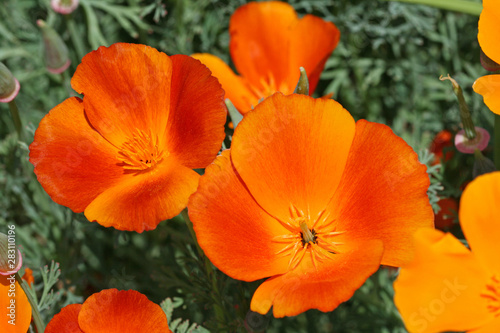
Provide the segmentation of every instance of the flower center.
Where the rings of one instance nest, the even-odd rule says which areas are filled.
[[[487,299],[488,303],[487,307],[489,311],[493,313],[495,317],[500,316],[500,280],[497,276],[493,276],[490,280],[486,285],[486,291],[480,295]]]
[[[321,262],[326,259],[333,258],[334,254],[339,253],[338,246],[344,244],[330,239],[346,232],[344,231],[336,231],[335,219],[329,220],[329,213],[325,213],[325,210],[319,213],[313,224],[309,215],[305,213],[292,204],[290,206],[290,221],[279,221],[290,233],[274,237],[273,241],[279,243],[284,243],[285,245],[277,254],[285,257],[289,257],[289,270],[295,269],[306,255],[308,254],[314,267],[317,269],[317,262]]]
[[[137,128],[132,137],[123,144],[119,152],[119,158],[122,163],[121,165],[127,170],[142,171],[153,167],[163,160],[164,157],[168,156],[168,152],[164,151],[160,149],[158,136],[153,136],[150,130],[149,134]]]

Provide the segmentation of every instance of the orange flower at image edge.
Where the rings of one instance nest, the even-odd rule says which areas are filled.
[[[25,333],[27,332],[31,322],[31,318],[32,310],[26,295],[20,285],[15,278],[15,274],[5,276],[0,274],[0,319],[0,332],[5,333]]]
[[[215,158],[223,140],[226,110],[220,85],[207,68],[191,57],[180,55],[170,57],[149,46],[119,43],[108,47],[101,47],[85,56],[76,71],[71,82],[76,92],[84,94],[83,100],[77,97],[69,98],[54,108],[42,120],[35,134],[34,142],[30,146],[30,160],[39,181],[54,201],[77,212],[84,212],[89,221],[96,221],[104,226],[124,230],[144,231],[154,229],[160,221],[176,216],[186,206],[189,196],[196,190],[199,176],[193,169],[206,167]]]
[[[225,97],[231,100],[235,106],[241,113],[245,113],[257,105],[260,99],[267,97],[278,91],[290,95],[294,90],[300,75],[299,68],[304,67],[308,75],[310,86],[310,95],[314,92],[327,59],[337,45],[340,38],[340,33],[333,23],[325,21],[313,15],[306,15],[299,20],[293,7],[286,3],[275,1],[267,2],[252,2],[242,6],[235,11],[231,18],[229,27],[230,39],[230,53],[236,68],[241,76],[236,75],[227,64],[217,57],[210,54],[194,54],[193,56],[206,65],[219,80],[226,93]]]
[[[386,126],[361,120],[356,123],[348,112],[334,100],[316,99],[301,95],[286,96],[276,93],[247,114],[235,130],[231,150],[226,150],[207,168],[196,193],[191,196],[188,206],[199,244],[213,263],[226,274],[236,279],[251,281],[269,277],[256,291],[251,302],[251,310],[266,314],[272,306],[275,317],[292,316],[310,309],[330,311],[349,298],[380,265],[399,266],[408,262],[412,256],[412,235],[419,227],[432,227],[433,215],[426,192],[429,185],[426,167],[419,163],[416,155],[409,146]]]
[[[468,185],[462,195],[459,212],[460,224],[471,249],[467,249],[462,243],[451,234],[427,228],[420,230],[416,233],[416,253],[413,261],[401,269],[399,277],[394,284],[396,304],[410,333],[431,333],[447,331],[466,331],[476,333],[500,333],[500,248],[498,241],[500,234],[500,171],[478,177]]]
[[[500,29],[500,22],[498,18],[500,17],[500,2],[497,0],[483,0],[483,9],[480,16],[478,27],[478,38],[481,49],[490,59],[497,63],[500,63],[500,45],[498,42],[498,32]],[[489,108],[493,112],[500,115],[500,75],[486,75],[476,80],[473,86],[475,92],[482,95],[485,103]]]
[[[146,296],[134,290],[120,291],[116,289],[108,289],[92,295],[82,304],[72,304],[65,307],[57,314],[53,318],[46,327],[45,333],[67,333],[65,332],[77,333],[81,332],[86,333],[135,333],[139,332],[158,333],[166,333],[171,332],[168,325],[166,316],[162,309],[156,304],[148,300]]]

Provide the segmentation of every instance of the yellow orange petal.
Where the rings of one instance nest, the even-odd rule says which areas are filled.
[[[302,263],[294,270],[285,274],[271,278],[262,283],[254,293],[251,303],[251,310],[263,314],[267,313],[272,305],[274,317],[293,316],[310,309],[317,309],[324,312],[332,311],[341,303],[347,301],[364,282],[372,274],[378,269],[383,250],[382,242],[378,241],[369,241],[363,244],[357,244],[357,247],[353,246],[349,252],[334,255],[332,259],[326,259],[317,265],[317,270],[309,263]],[[306,261],[309,256],[305,256]]]
[[[493,113],[500,115],[500,75],[487,75],[477,79],[474,83],[473,88],[475,92],[483,96],[484,102]]]
[[[199,244],[214,265],[231,277],[242,280],[250,281],[284,273],[288,267],[288,260],[275,254],[283,248],[283,243],[273,241],[273,237],[289,233],[286,229],[259,207],[235,172],[231,163],[229,150],[225,150],[207,169],[205,173],[201,178],[197,192],[191,197],[188,205],[189,215],[193,223]]]
[[[77,212],[82,212],[89,203],[101,193],[121,180],[123,176],[123,169],[117,165],[118,150],[91,127],[86,118],[83,107],[83,102],[78,98],[74,97],[66,100],[50,111],[48,115],[43,118],[35,134],[34,142],[30,146],[30,161],[35,167],[34,171],[40,183],[55,202],[66,206]]]
[[[498,235],[500,235],[500,207],[498,203],[500,202],[500,172],[486,174],[478,177],[469,184],[464,191],[461,198],[459,215],[460,223],[466,238],[473,252],[484,267],[492,273],[500,275],[500,248],[498,242]]]
[[[148,300],[146,296],[134,290],[120,291],[116,289],[108,289],[92,295],[84,303],[78,317],[78,321],[82,330],[87,333],[95,332],[118,333],[135,333],[139,332],[158,333],[162,333],[171,332],[168,326],[166,315],[158,305]]]
[[[7,333],[25,333],[27,332],[31,322],[31,318],[32,310],[26,295],[20,285],[15,278],[15,274],[6,276],[0,275],[0,322],[0,331]]]
[[[381,239],[384,243],[384,253],[382,264],[399,267],[411,259],[413,248],[413,234],[419,227],[432,227],[434,219],[433,212],[428,200],[427,191],[430,182],[424,165],[419,163],[417,155],[402,139],[396,136],[388,126],[361,120],[356,123],[356,131],[341,181],[328,209],[337,223],[337,231],[347,231],[336,239],[346,244],[369,239]]]
[[[219,58],[210,54],[193,54],[192,57],[199,60],[211,70],[213,76],[214,76],[218,79],[224,90],[226,99],[230,99],[234,106],[243,113],[250,110],[258,104],[259,97],[252,91],[245,79],[235,74],[228,65]]]
[[[59,313],[55,315],[47,325],[44,333],[84,333],[80,328],[78,321],[78,316],[82,307],[82,304],[70,304],[63,308]]]
[[[183,165],[191,169],[204,168],[213,161],[221,148],[221,144],[225,136],[224,126],[226,121],[227,110],[224,101],[224,92],[216,78],[212,77],[210,71],[197,60],[184,55],[175,55],[171,57],[173,67],[169,117],[166,133],[168,150]]]
[[[120,147],[136,129],[144,131],[151,131],[161,138],[166,128],[170,102],[170,90],[172,71],[172,62],[168,56],[148,46],[122,43],[117,43],[107,47],[102,47],[86,55],[77,69],[71,81],[73,88],[79,93],[84,93],[84,101],[85,111],[89,121],[96,130],[115,146]]]
[[[481,48],[486,55],[493,60],[498,63],[500,62],[500,46],[498,42],[498,35],[500,32],[500,4],[495,0],[483,0],[483,9],[480,16],[478,27],[478,38]]]
[[[91,221],[96,221],[100,224],[107,227],[111,226],[117,229],[140,232],[155,229],[159,222],[173,217],[180,213],[186,206],[190,195],[195,192],[198,183],[199,175],[195,172],[173,161],[165,160],[150,171],[127,174],[126,178],[116,185],[108,189],[98,196],[85,210],[85,216]]]
[[[292,6],[286,3],[277,1],[269,1],[265,2],[251,2],[238,8],[231,18],[229,27],[231,56],[238,72],[254,86],[261,90],[265,88],[262,81],[267,80],[272,76],[275,82],[279,83],[284,81],[288,74],[289,66],[289,48],[291,28],[295,25],[298,20],[297,15]],[[292,93],[295,85],[283,92],[284,93]]]
[[[416,248],[414,260],[401,269],[398,279],[394,282],[395,296],[395,303],[401,314],[409,332],[428,333],[447,331],[462,331],[476,328],[490,321],[493,317],[487,309],[487,300],[479,295],[486,290],[485,284],[489,276],[481,267],[472,253],[468,250],[453,236],[430,228],[425,228],[418,231],[415,235]]]
[[[291,33],[290,46],[290,53],[289,76],[287,79],[287,85],[294,88],[298,81],[299,77],[299,67],[304,67],[308,76],[309,82],[310,93],[314,92],[325,64],[330,55],[338,44],[340,37],[340,32],[333,23],[325,21],[318,17],[311,15],[306,15],[296,23]]]
[[[280,93],[276,93],[247,114],[236,129],[232,142],[231,153],[233,164],[256,201],[270,214],[284,221],[290,220],[290,209],[292,205],[314,218],[325,208],[335,192],[343,172],[354,135],[355,124],[352,116],[334,100],[316,99],[302,95],[285,96]]]
[[[498,317],[493,320],[489,322],[477,329],[474,329],[468,332],[472,333],[496,333],[500,332],[500,317]]]

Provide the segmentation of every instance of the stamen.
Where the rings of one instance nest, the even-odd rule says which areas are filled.
[[[168,156],[168,152],[160,148],[158,136],[154,136],[151,132],[148,134],[141,130],[137,129],[133,136],[123,144],[119,152],[119,160],[123,163],[121,164],[125,169],[139,171],[145,170],[155,166],[162,161],[164,157]]]
[[[496,276],[492,276],[490,282],[486,284],[486,291],[479,296],[486,298],[488,302],[487,309],[494,314],[495,318],[500,316],[500,280]]]

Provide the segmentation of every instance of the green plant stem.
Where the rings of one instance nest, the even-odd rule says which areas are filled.
[[[66,70],[61,73],[62,84],[69,95],[71,97],[75,96],[75,94],[72,88],[71,87],[70,79],[67,73],[67,70]]]
[[[479,16],[482,10],[482,5],[478,3],[465,0],[381,0],[384,1],[395,1],[408,3],[425,5],[435,7],[440,9],[456,11],[459,12],[472,15]]]
[[[500,170],[500,115],[496,114],[494,116],[494,148],[493,146],[494,152],[494,162],[497,169],[498,170]]]
[[[19,112],[15,99],[8,103],[11,114],[15,127],[16,131],[18,134],[18,138],[19,140],[23,140],[23,132],[22,123],[19,114]]]
[[[37,302],[34,300],[31,294],[31,289],[26,282],[22,279],[18,273],[16,273],[15,276],[16,280],[23,290],[27,297],[32,309],[32,314],[34,323],[38,332],[43,333],[45,329],[45,325],[42,319],[39,311]]]
[[[85,49],[83,44],[81,38],[77,32],[76,29],[73,18],[72,19],[72,14],[67,14],[69,15],[64,15],[66,20],[66,24],[73,44],[77,53],[78,61],[82,61],[81,60],[85,54]]]
[[[224,310],[221,304],[221,295],[219,289],[218,289],[216,272],[213,269],[212,264],[206,256],[197,241],[196,235],[193,226],[186,209],[184,209],[181,214],[187,226],[196,246],[200,259],[203,258],[206,272],[208,278],[211,278],[212,288],[212,297],[214,305],[215,315],[219,333],[224,331],[223,327],[225,322]]]

